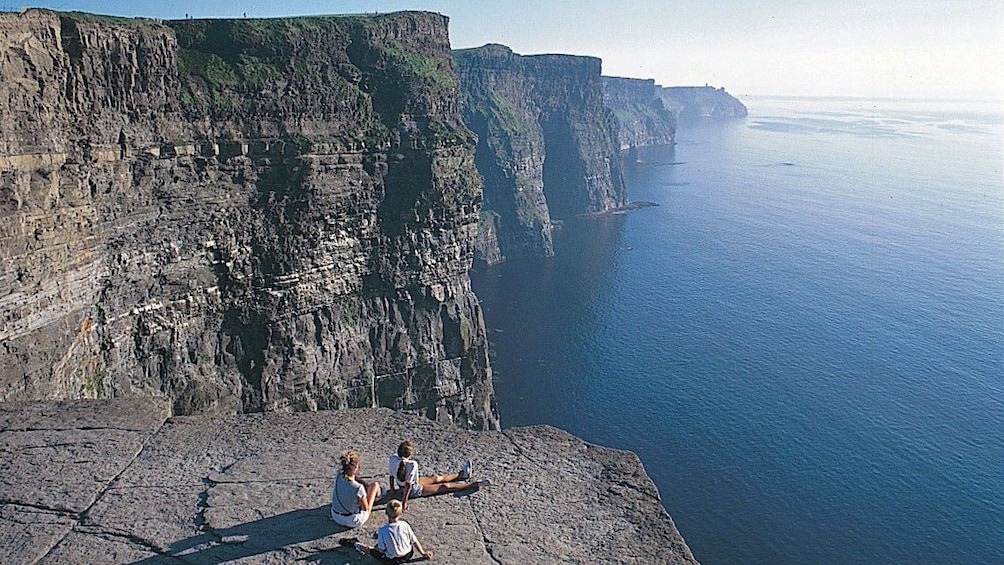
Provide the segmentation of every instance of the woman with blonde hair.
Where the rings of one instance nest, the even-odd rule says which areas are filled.
[[[374,502],[380,496],[380,486],[378,482],[374,481],[367,485],[356,478],[359,469],[360,459],[358,452],[351,450],[341,452],[340,459],[341,470],[336,476],[332,490],[330,516],[333,521],[341,525],[351,528],[357,527],[368,521]]]
[[[408,499],[460,491],[475,487],[488,486],[492,483],[487,479],[472,481],[472,462],[468,460],[459,472],[445,475],[435,475],[419,476],[418,462],[411,458],[416,450],[412,442],[405,440],[398,447],[396,454],[390,456],[388,466],[389,483],[391,490],[395,490],[399,485],[402,490],[402,503],[404,510],[408,508]]]

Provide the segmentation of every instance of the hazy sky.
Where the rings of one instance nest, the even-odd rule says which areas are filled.
[[[472,47],[491,42],[506,44],[519,53],[568,53],[602,57],[604,74],[656,79],[662,85],[721,85],[734,94],[846,95],[872,97],[1004,98],[1004,3],[1000,0],[765,0],[754,2],[714,0],[562,1],[533,0],[345,0],[51,0],[28,5],[118,15],[167,18],[204,17],[262,17],[419,9],[448,14],[453,47]],[[16,9],[23,5],[16,0],[0,0],[0,8]]]

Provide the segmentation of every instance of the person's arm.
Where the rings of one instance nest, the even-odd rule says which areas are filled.
[[[412,487],[411,481],[403,483],[402,489],[403,491],[402,500],[402,506],[405,511],[408,507],[408,501]]]
[[[388,460],[388,479],[390,490],[394,491],[397,487],[396,478],[395,474],[396,474],[395,456],[393,454]]]
[[[406,480],[403,487],[403,495],[402,504],[404,509],[407,509],[407,504],[413,485],[418,484],[419,482],[418,464],[414,461],[408,461],[405,468]]]
[[[424,557],[430,560],[433,558],[433,553],[430,551],[425,551],[417,538],[413,536],[413,545],[416,550]]]

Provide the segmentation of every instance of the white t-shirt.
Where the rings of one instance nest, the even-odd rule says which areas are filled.
[[[412,550],[413,544],[416,540],[415,534],[408,523],[399,519],[397,522],[390,522],[382,526],[378,529],[377,536],[376,547],[384,552],[385,556],[391,559],[407,555]]]
[[[388,475],[395,478],[398,483],[398,488],[402,487],[404,483],[411,483],[413,486],[419,484],[419,473],[417,461],[405,459],[404,478],[402,482],[397,476],[397,472],[401,459],[397,454],[390,455],[388,466]]]
[[[366,494],[365,486],[353,480],[347,480],[340,472],[336,477],[332,490],[331,501],[332,499],[331,509],[333,514],[354,514],[359,513],[362,509],[359,502],[359,498],[365,498]]]

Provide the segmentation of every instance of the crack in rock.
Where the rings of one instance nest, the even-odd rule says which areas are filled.
[[[499,565],[503,564],[493,553],[494,542],[490,540],[485,531],[480,515],[477,511],[475,506],[473,497],[468,497],[468,499],[475,522],[477,531],[481,536],[485,551],[492,560]]]
[[[647,498],[649,498],[661,503],[661,497],[657,494],[653,494],[642,489],[637,486],[626,481],[611,481],[609,491],[616,493],[613,488],[616,486],[622,487],[637,493]]]
[[[197,531],[208,535],[216,541],[222,543],[224,541],[222,536],[214,530],[206,518],[205,513],[210,507],[208,500],[210,490],[215,487],[218,483],[208,477],[204,477],[202,481],[205,487],[198,495],[197,510],[193,517],[193,523]]]
[[[101,526],[80,525],[72,529],[77,533],[102,537],[110,537],[122,539],[130,543],[144,548],[160,556],[176,558],[166,550],[160,547],[154,542],[128,532],[111,529]]]
[[[523,448],[510,434],[507,430],[502,430],[502,435],[508,439],[523,459],[530,461],[539,466],[539,464],[533,456],[525,450]]]
[[[59,432],[82,431],[117,431],[142,434],[150,430],[146,429],[134,429],[109,426],[81,426],[77,427],[41,427],[19,428],[7,428],[0,431],[7,432],[25,433],[44,432]]]
[[[74,511],[63,508],[50,507],[43,505],[17,501],[8,499],[0,499],[0,505],[6,505],[39,511],[46,513],[50,513],[60,517],[67,518],[77,521],[80,515]]]
[[[57,541],[51,545],[43,556],[39,561],[43,561],[50,557],[55,549],[62,544],[70,533],[77,530],[79,526],[86,526],[89,518],[89,513],[94,507],[106,494],[112,490],[112,487],[119,479],[133,464],[163,428],[163,423],[152,433],[148,434],[138,449],[128,461],[122,467],[116,475],[106,482],[85,510],[76,515],[76,523]],[[90,427],[80,427],[71,430],[90,429]]]

